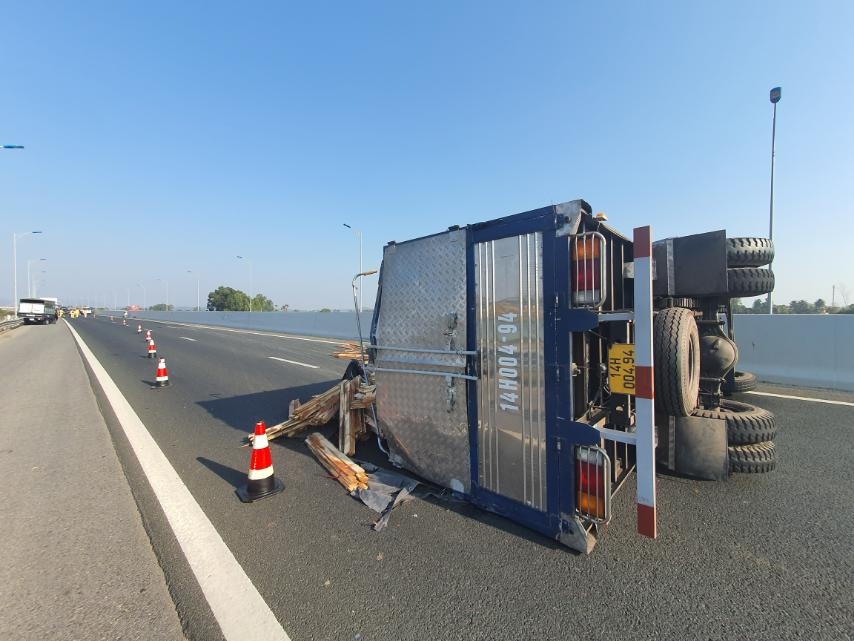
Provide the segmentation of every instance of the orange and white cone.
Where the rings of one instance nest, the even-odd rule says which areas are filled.
[[[151,341],[152,340],[151,331],[150,329],[146,331],[144,340],[147,342]]]
[[[265,421],[258,421],[255,426],[255,431],[247,483],[235,491],[242,502],[252,502],[280,492],[284,487],[283,482],[275,478],[266,430]]]
[[[148,348],[147,352],[150,359],[156,357],[157,352],[155,343],[153,339],[149,339],[148,344]]]
[[[142,333],[142,328],[141,324],[138,324],[137,334],[138,332],[138,334]]]
[[[166,367],[166,360],[164,357],[160,357],[158,365],[156,371],[156,376],[155,387],[162,387],[170,385],[169,380],[168,371]]]

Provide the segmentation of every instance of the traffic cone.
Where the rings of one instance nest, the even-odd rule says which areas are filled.
[[[155,343],[153,338],[148,340],[148,349],[147,351],[149,359],[156,357],[157,352]]]
[[[275,478],[264,420],[258,421],[255,426],[255,434],[253,442],[247,483],[235,491],[242,502],[252,502],[277,493],[284,489],[283,482]]]
[[[152,340],[151,331],[149,328],[146,332],[144,340],[147,342],[151,341]]]
[[[156,371],[156,378],[155,387],[162,387],[170,385],[169,380],[168,371],[166,367],[166,360],[164,357],[160,357],[158,365]]]
[[[123,326],[127,326],[128,324],[126,319],[123,319]]]
[[[141,324],[138,324],[137,334],[138,332],[138,334],[142,333],[142,328]]]

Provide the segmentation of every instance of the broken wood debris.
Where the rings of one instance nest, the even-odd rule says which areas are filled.
[[[267,427],[267,436],[269,441],[282,436],[292,437],[309,428],[324,425],[333,419],[338,411],[339,391],[339,386],[337,385],[321,394],[313,396],[311,400],[301,404],[298,399],[294,399],[289,406],[289,417],[286,421]],[[249,443],[253,441],[255,435],[249,435]]]
[[[365,440],[368,436],[368,420],[373,426],[373,421],[368,410],[375,400],[376,390],[375,385],[368,385],[360,378],[341,381],[339,388],[339,440],[338,447],[346,456],[352,456],[355,452],[356,440]]]
[[[339,350],[332,354],[337,358],[349,360],[363,360],[363,355],[358,342],[346,342],[338,345]],[[364,353],[364,362],[368,361],[367,352]]]
[[[305,439],[306,444],[319,461],[329,472],[349,493],[359,489],[368,489],[368,476],[364,469],[332,445],[322,434],[314,432]]]
[[[367,384],[360,378],[353,378],[342,382],[304,403],[294,398],[289,405],[289,416],[287,420],[267,428],[268,441],[282,436],[289,437],[296,437],[310,427],[317,427],[325,425],[339,415],[339,448],[348,456],[355,454],[355,442],[368,438],[368,427],[376,429],[370,409],[376,398],[376,386]],[[254,434],[248,436],[248,444],[254,440]]]

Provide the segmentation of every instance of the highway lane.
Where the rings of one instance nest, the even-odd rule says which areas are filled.
[[[324,390],[338,378],[346,363],[329,357],[334,345],[251,334],[152,324],[159,352],[167,357],[172,387],[152,390],[155,364],[144,356],[144,344],[133,328],[97,318],[73,323],[115,380],[292,639],[554,639],[571,637],[760,638],[847,638],[854,626],[850,579],[854,572],[850,533],[854,527],[854,494],[850,464],[854,440],[850,407],[807,404],[775,397],[746,397],[778,414],[780,465],[772,475],[738,476],[726,483],[709,483],[659,476],[660,540],[651,542],[635,535],[633,488],[630,484],[615,500],[615,516],[591,557],[581,557],[505,520],[464,505],[419,499],[398,507],[384,533],[369,529],[375,515],[329,480],[299,439],[271,443],[276,473],[287,484],[284,493],[252,505],[240,504],[232,490],[245,480],[249,452],[236,446],[258,417],[273,423],[285,417],[289,400]],[[140,506],[154,533],[155,547],[163,540],[166,575],[191,638],[212,638],[209,616],[199,612],[198,596],[170,545],[149,497]],[[360,445],[359,456],[380,460],[375,444]],[[270,356],[316,365],[317,369],[271,360]]]

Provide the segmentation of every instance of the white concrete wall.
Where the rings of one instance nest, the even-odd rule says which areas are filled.
[[[738,370],[753,372],[762,381],[823,388],[854,391],[854,315],[839,314],[832,315],[736,315],[734,319],[735,337],[739,350]]]

